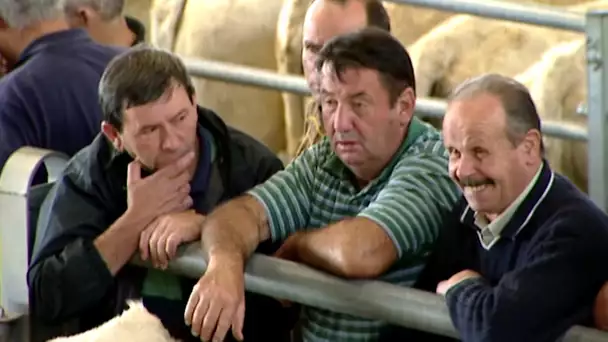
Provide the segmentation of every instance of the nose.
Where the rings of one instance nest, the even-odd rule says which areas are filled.
[[[458,160],[454,162],[453,168],[455,169],[455,173],[459,180],[465,179],[472,176],[476,173],[476,167],[474,158],[466,154],[462,154]]]
[[[343,133],[351,131],[353,128],[353,114],[345,105],[339,104],[334,114],[333,123],[333,127],[335,131]]]
[[[167,151],[174,151],[180,148],[181,142],[180,136],[178,131],[172,127],[165,127],[161,142],[161,146],[162,150]]]

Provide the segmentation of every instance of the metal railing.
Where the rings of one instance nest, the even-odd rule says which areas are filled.
[[[521,4],[492,0],[388,0],[395,3],[412,5],[485,17],[582,32],[587,35],[587,49],[586,53],[588,64],[587,72],[588,88],[588,130],[563,125],[553,122],[542,122],[542,129],[544,134],[555,137],[588,142],[588,186],[590,198],[603,210],[608,210],[608,121],[608,97],[601,94],[608,94],[608,76],[605,70],[608,60],[608,35],[602,35],[608,28],[608,12],[603,10],[590,11],[585,15],[569,12],[548,6]],[[305,95],[310,93],[304,80],[300,77],[281,75],[275,72],[215,61],[184,58],[187,68],[192,76],[261,87]],[[417,115],[429,117],[441,117],[445,111],[445,101],[423,98],[418,98],[416,109]]]

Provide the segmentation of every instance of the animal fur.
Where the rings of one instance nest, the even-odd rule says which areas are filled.
[[[141,301],[128,301],[129,308],[120,315],[115,317],[101,325],[88,331],[67,337],[60,337],[52,339],[46,342],[127,342],[180,342],[171,337],[169,333],[164,327],[159,319],[155,316],[148,312]]]
[[[555,122],[587,130],[587,117],[576,113],[578,106],[586,102],[587,90],[586,78],[585,39],[581,38],[560,44],[548,50],[540,60],[523,73],[515,77],[529,88],[543,122]],[[578,187],[583,191],[587,192],[588,172],[587,162],[588,158],[587,143],[549,137],[545,137],[547,158],[555,170],[565,175]]]
[[[213,60],[275,71],[277,65],[273,51],[276,37],[276,26],[282,0],[233,0],[211,1],[192,0],[186,1],[185,7],[175,6],[176,0],[156,0],[151,15],[155,22],[155,39],[160,39],[159,43],[174,47],[173,51],[183,57]],[[261,141],[276,153],[285,149],[285,142],[283,108],[280,94],[276,91],[195,77],[194,82],[198,103],[214,110],[230,125],[250,134]],[[166,38],[176,31],[174,43]],[[163,25],[162,18],[170,18]]]

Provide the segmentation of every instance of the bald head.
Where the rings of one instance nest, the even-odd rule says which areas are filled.
[[[325,43],[333,37],[358,30],[367,26],[375,26],[390,32],[390,22],[387,14],[381,2],[376,0],[315,0],[311,4],[306,14],[303,29],[303,47],[302,58],[305,77],[311,90],[316,91],[315,61],[317,54]]]

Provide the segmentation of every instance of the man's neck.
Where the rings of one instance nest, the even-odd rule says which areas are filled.
[[[49,34],[69,29],[68,23],[62,19],[50,20],[31,25],[20,30],[8,29],[1,35],[5,35],[1,38],[2,44],[0,44],[0,53],[7,61],[11,65],[17,62],[18,59],[25,49],[34,41]]]

